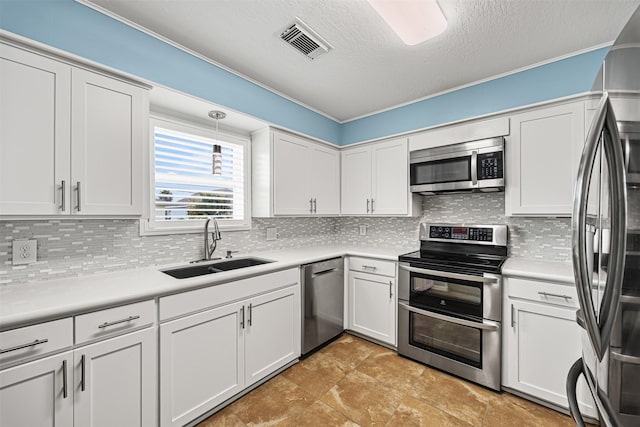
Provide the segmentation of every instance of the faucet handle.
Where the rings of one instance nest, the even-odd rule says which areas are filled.
[[[232,253],[238,253],[239,251],[235,250],[237,251],[227,250],[226,253],[226,257],[224,258],[232,258]]]

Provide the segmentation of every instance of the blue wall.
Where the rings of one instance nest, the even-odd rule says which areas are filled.
[[[469,87],[360,119],[340,124],[237,76],[72,0],[0,0],[0,28],[75,54],[105,65],[193,95],[293,130],[331,142],[343,145],[409,131],[583,92],[589,90],[608,48],[604,48]]]

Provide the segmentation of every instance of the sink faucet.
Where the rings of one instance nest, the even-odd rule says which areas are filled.
[[[204,257],[206,260],[210,260],[214,251],[215,251],[217,245],[217,241],[221,240],[221,236],[217,220],[215,218],[207,217],[204,228]],[[213,222],[214,230],[211,234],[212,243],[209,243],[209,226],[210,222]]]

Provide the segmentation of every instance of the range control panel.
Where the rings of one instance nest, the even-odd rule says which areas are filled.
[[[464,240],[488,242],[493,240],[493,228],[473,227],[440,226],[435,225],[429,226],[429,237],[431,238],[455,240]]]

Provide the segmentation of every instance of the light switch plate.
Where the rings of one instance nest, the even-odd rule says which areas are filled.
[[[277,227],[270,227],[266,228],[267,233],[266,240],[277,240]]]
[[[13,240],[12,245],[12,264],[15,265],[31,264],[37,261],[37,240],[33,239],[34,240]]]

